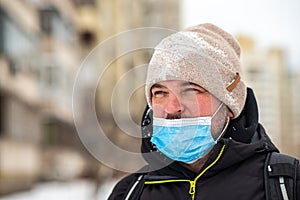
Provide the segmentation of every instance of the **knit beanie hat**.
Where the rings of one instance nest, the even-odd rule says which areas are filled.
[[[240,46],[234,37],[215,25],[206,23],[190,27],[167,37],[160,42],[156,47],[152,57],[149,63],[145,87],[146,99],[151,108],[151,87],[157,82],[169,80],[182,80],[194,83],[204,88],[221,101],[228,106],[233,113],[235,118],[239,116],[244,106],[246,98],[246,88],[245,84],[241,78],[242,76],[240,57]]]

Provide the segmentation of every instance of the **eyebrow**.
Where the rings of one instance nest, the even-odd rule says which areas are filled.
[[[192,86],[190,85],[195,86],[201,88],[205,90],[205,89],[197,84],[190,82],[183,82],[179,85],[182,86]],[[167,88],[167,87],[158,83],[155,83],[151,88],[151,89],[156,88]]]
[[[203,88],[197,84],[190,82],[184,82],[179,85],[181,86],[190,86],[190,85],[199,87]]]
[[[162,85],[158,83],[156,83],[153,85],[152,86],[150,90],[154,88],[167,88],[167,87]]]

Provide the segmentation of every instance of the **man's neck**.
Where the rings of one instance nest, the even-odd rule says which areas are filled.
[[[184,163],[180,162],[181,165],[192,171],[196,173],[199,173],[202,168],[208,159],[209,157],[212,153],[214,148],[212,149],[203,157],[199,159],[193,163],[189,164],[188,163]]]

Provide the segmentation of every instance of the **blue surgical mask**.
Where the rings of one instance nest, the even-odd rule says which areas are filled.
[[[211,119],[220,108],[222,105],[222,103],[212,116],[206,117],[188,118],[174,119],[170,120],[170,119],[159,118],[153,117],[153,134],[151,140],[152,143],[156,145],[157,149],[166,156],[173,160],[182,162],[187,163],[192,163],[205,155],[217,142],[213,138],[211,132]]]

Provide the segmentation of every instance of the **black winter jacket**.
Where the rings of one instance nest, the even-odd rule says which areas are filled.
[[[264,128],[258,122],[258,115],[257,104],[252,90],[248,89],[246,104],[240,116],[230,122],[229,126],[223,139],[218,142],[213,152],[198,174],[193,172],[176,162],[170,162],[170,160],[159,153],[154,156],[143,156],[149,164],[147,171],[157,167],[163,163],[170,163],[166,167],[149,172],[145,176],[144,184],[139,199],[144,200],[217,200],[265,200],[264,177],[264,165],[267,153],[274,151],[278,151],[265,132]],[[136,173],[128,176],[121,180],[115,187],[108,200],[122,200],[135,182],[140,173]],[[150,140],[152,132],[151,116],[151,110],[146,109],[142,123],[142,131],[144,138],[142,142],[142,152],[145,153],[156,150]],[[300,172],[298,169],[297,184],[297,200],[300,200]]]

